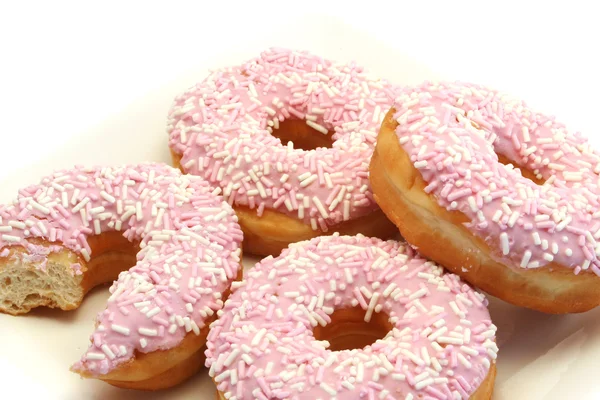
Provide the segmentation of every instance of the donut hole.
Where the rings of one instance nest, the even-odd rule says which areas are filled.
[[[86,280],[90,287],[106,283],[110,283],[117,279],[120,272],[128,270],[136,264],[136,254],[140,251],[139,242],[135,241],[133,242],[124,237],[122,233],[117,231],[108,231],[98,235],[92,236],[87,239],[92,252],[92,258],[87,264],[87,271],[84,279]]]
[[[280,139],[283,145],[288,145],[289,141],[293,143],[293,147],[297,149],[312,150],[319,148],[332,148],[333,141],[332,137],[334,132],[330,131],[326,134],[325,134],[313,128],[306,124],[306,121],[297,119],[288,119],[279,123],[279,127],[273,130],[271,134]]]
[[[505,165],[510,165],[516,169],[520,170],[522,176],[532,181],[538,185],[544,185],[546,179],[538,178],[534,172],[530,170],[519,165],[504,155],[500,153],[496,153],[499,162]],[[470,124],[477,129],[481,130],[482,129],[479,124],[469,119]],[[456,115],[456,121],[459,123],[464,120],[458,115]]]
[[[383,312],[377,313],[373,313],[369,322],[365,321],[366,311],[359,306],[351,308],[344,308],[335,310],[330,316],[331,322],[324,326],[319,325],[313,329],[314,336],[317,340],[324,341],[328,341],[330,344],[329,350],[336,351],[362,349],[385,337],[391,331],[393,327],[389,320],[389,315]]]
[[[524,177],[532,181],[538,185],[544,185],[546,179],[540,178],[542,179],[538,178],[534,172],[522,167],[517,165],[511,160],[502,154],[497,154],[499,162],[505,165],[512,165],[515,169],[519,169],[523,177]]]

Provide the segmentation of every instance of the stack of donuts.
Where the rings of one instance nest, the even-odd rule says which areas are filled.
[[[581,135],[570,133],[564,125],[507,95],[476,84],[430,81],[414,87],[400,87],[374,76],[354,63],[337,63],[306,52],[273,48],[238,66],[213,71],[206,79],[177,96],[168,116],[167,130],[174,167],[154,162],[130,165],[78,167],[54,172],[37,184],[22,188],[13,202],[0,207],[0,312],[21,315],[39,306],[75,310],[92,287],[112,282],[106,308],[98,314],[88,350],[70,369],[85,378],[95,378],[124,389],[154,390],[170,388],[194,376],[204,367],[216,386],[218,399],[491,399],[496,371],[496,332],[483,291],[516,305],[550,313],[579,313],[600,305],[600,203],[600,156]],[[265,257],[252,268],[242,271],[242,252]]]

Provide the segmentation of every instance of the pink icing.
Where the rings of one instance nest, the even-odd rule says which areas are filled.
[[[202,176],[214,185],[222,188],[224,197],[231,204],[251,207],[260,216],[266,207],[297,218],[317,229],[327,231],[329,226],[365,215],[376,209],[368,179],[368,165],[380,124],[394,97],[394,90],[388,82],[373,77],[355,64],[337,64],[312,54],[282,49],[271,49],[243,65],[215,71],[208,78],[177,97],[169,116],[168,129],[171,149],[182,156],[181,163],[185,171]],[[300,119],[322,133],[334,130],[332,148],[320,148],[308,151],[283,145],[281,140],[270,134],[286,119]]]
[[[0,252],[0,257],[8,257],[12,260],[17,260],[25,264],[32,265],[36,268],[45,271],[47,266],[47,256],[51,253],[62,251],[62,246],[52,245],[48,246],[38,245],[31,243],[26,243],[25,246],[27,253],[11,253],[9,247],[4,247]]]
[[[73,272],[73,275],[83,275],[82,268],[81,264],[77,263],[75,263],[71,265],[71,268]]]
[[[409,246],[393,241],[383,241],[362,236],[350,237],[336,235],[290,245],[278,258],[267,257],[248,273],[247,278],[226,302],[218,320],[212,324],[207,343],[207,366],[220,391],[230,400],[255,399],[346,399],[369,398],[392,399],[468,399],[486,376],[498,350],[495,341],[496,328],[491,322],[485,297],[460,280],[456,275],[445,273],[442,268],[421,258]],[[373,312],[386,312],[394,328],[386,337],[363,349],[338,351],[327,350],[328,343],[315,340],[312,331],[317,324],[326,325],[334,309],[358,306],[366,310],[365,319],[369,320]]]
[[[458,83],[426,83],[418,87],[406,89],[396,100],[397,135],[401,144],[428,184],[425,191],[434,195],[441,206],[449,210],[459,210],[471,219],[466,225],[470,231],[490,244],[495,258],[516,268],[537,268],[553,262],[573,269],[575,275],[588,268],[600,276],[600,262],[597,257],[600,252],[600,205],[598,201],[600,164],[600,156],[580,134],[569,133],[565,127],[550,117],[532,110],[524,102],[478,85]],[[512,166],[499,163],[497,153],[501,154],[547,181],[541,186],[522,176],[520,171]]]
[[[59,244],[73,250],[86,260],[92,255],[87,241],[88,237],[107,231],[121,231],[128,240],[141,240],[137,264],[128,271],[122,273],[109,290],[112,294],[105,310],[98,315],[96,331],[92,335],[92,344],[73,369],[103,375],[121,363],[132,358],[135,350],[143,353],[175,347],[188,332],[199,333],[206,319],[222,306],[221,296],[239,272],[241,234],[234,211],[200,178],[183,174],[167,165],[147,163],[133,166],[77,168],[57,172],[42,180],[41,184],[22,189],[13,205],[0,207],[0,246],[23,246],[28,250],[33,261],[45,256]],[[28,243],[29,238],[40,238],[56,243],[47,248]],[[71,266],[75,275],[81,275],[81,265],[77,262]]]

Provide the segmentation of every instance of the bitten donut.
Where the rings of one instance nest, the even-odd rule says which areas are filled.
[[[204,363],[203,351],[209,323],[216,318],[215,312],[222,307],[232,281],[241,277],[240,259],[242,234],[233,210],[199,177],[185,176],[178,170],[162,164],[142,164],[130,166],[86,168],[80,167],[56,172],[36,185],[22,189],[13,204],[0,209],[0,311],[16,315],[28,312],[35,307],[46,306],[70,310],[78,307],[87,291],[98,284],[115,280],[106,309],[98,315],[90,347],[72,369],[85,377],[96,378],[124,388],[155,390],[175,385],[195,373]]]
[[[442,268],[421,258],[408,245],[360,236],[349,237],[335,234],[293,244],[276,258],[268,257],[248,272],[248,278],[234,290],[210,331],[207,342],[207,364],[210,374],[217,386],[219,398],[233,400],[258,399],[402,399],[490,399],[495,378],[495,361],[498,349],[495,342],[496,328],[490,319],[485,297],[452,274],[445,273]]]
[[[337,231],[348,234],[360,233],[385,238],[398,233],[374,202],[368,180],[368,164],[381,122],[394,97],[394,88],[387,82],[371,76],[364,69],[353,64],[337,64],[312,54],[281,49],[273,49],[242,65],[213,72],[208,78],[177,97],[168,119],[169,143],[174,161],[184,172],[200,175],[222,190],[225,198],[237,212],[244,235],[244,251],[260,255],[277,254],[290,243]]]
[[[583,312],[600,304],[600,246],[599,155],[580,134],[572,134],[552,117],[534,111],[522,101],[478,85],[459,83],[426,83],[418,87],[407,89],[399,96],[383,123],[371,165],[371,181],[377,202],[400,230],[402,235],[425,256],[440,263],[476,286],[510,303],[550,313]]]

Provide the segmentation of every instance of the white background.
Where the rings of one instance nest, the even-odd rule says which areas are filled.
[[[205,76],[208,69],[241,62],[269,46],[282,46],[309,50],[326,57],[347,61],[354,59],[380,75],[401,84],[417,83],[425,79],[457,79],[487,84],[523,97],[534,107],[556,115],[574,130],[581,130],[600,145],[597,126],[600,87],[598,54],[600,27],[593,2],[519,2],[515,1],[471,2],[377,2],[275,1],[267,2],[199,1],[188,3],[169,1],[160,7],[138,2],[0,2],[0,201],[9,201],[18,187],[34,182],[52,169],[79,164],[134,162],[148,159],[169,161],[164,125],[173,96]],[[517,309],[493,300],[491,314],[499,326],[500,357],[495,399],[600,399],[596,360],[600,357],[600,327],[598,311],[576,316],[550,316]],[[12,393],[17,398],[32,398],[41,394],[51,399],[136,398],[132,395],[97,382],[81,381],[67,370],[86,345],[95,312],[101,311],[106,289],[94,291],[81,308],[74,313],[38,312],[19,319],[0,315],[0,383],[5,394]],[[174,391],[140,398],[213,398],[212,386],[203,376]]]

